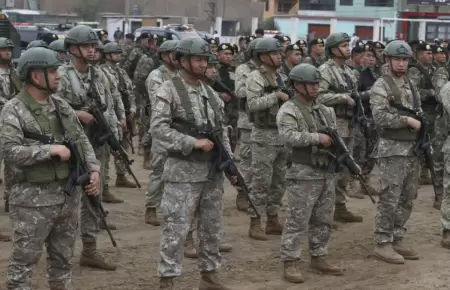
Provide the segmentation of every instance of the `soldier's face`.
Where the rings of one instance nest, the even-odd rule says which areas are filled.
[[[398,75],[404,75],[406,72],[408,68],[409,60],[409,58],[395,57],[387,57],[387,63],[388,63],[390,67],[392,72]]]
[[[88,60],[94,60],[95,48],[94,44],[85,44],[79,46],[79,50],[77,47],[71,47],[71,53],[77,56],[77,57],[84,58]],[[80,53],[81,51],[81,55]]]
[[[40,87],[47,88],[51,91],[56,91],[58,88],[60,80],[60,76],[58,72],[57,68],[46,69],[47,77],[46,79],[44,70],[32,70],[30,76],[32,81],[36,84],[40,86]],[[48,79],[48,84],[47,82]]]
[[[324,45],[322,44],[317,44],[310,47],[311,52],[315,55],[320,55],[320,56],[324,55]]]
[[[435,53],[434,56],[435,61],[439,63],[445,63],[446,61],[446,54],[443,52],[439,52],[441,53]]]
[[[261,55],[261,61],[265,64],[269,66],[277,68],[281,67],[282,61],[281,51],[274,51],[267,54],[265,54]]]
[[[103,43],[108,40],[108,35],[103,35],[101,38],[102,43]]]
[[[362,54],[360,53],[353,53],[352,56],[352,60],[355,65],[360,65],[361,61]]]
[[[204,78],[204,76],[207,66],[209,57],[203,56],[195,56],[195,55],[188,58],[184,57],[181,58],[181,63],[182,67],[186,69],[188,72],[193,74],[197,76],[200,76]]]
[[[364,54],[363,55],[361,61],[362,65],[366,66],[370,66],[375,65],[376,60],[375,57],[374,53],[370,51],[366,51],[362,53]]]
[[[241,51],[246,51],[248,49],[248,45],[245,41],[241,41],[239,44]]]
[[[101,58],[101,51],[97,49],[96,48],[94,55],[94,59],[95,61],[99,61]]]
[[[116,62],[120,62],[121,58],[121,53],[111,53],[110,56],[112,61],[118,63]]]
[[[342,55],[338,54],[335,55],[340,56],[347,58],[349,58],[351,54],[350,46],[348,41],[345,41],[341,43],[337,47]]]
[[[287,59],[288,57],[289,62],[295,66],[296,65],[300,64],[300,63],[302,59],[302,53],[299,51],[293,50],[295,51],[288,52]]]
[[[296,90],[304,97],[308,100],[313,100],[317,98],[319,89],[319,83],[301,83],[295,82],[294,85]]]
[[[433,59],[433,56],[431,51],[422,51],[418,53],[418,58],[421,63],[426,64],[431,64]]]
[[[220,62],[226,65],[230,65],[233,58],[233,54],[232,51],[228,50],[225,50],[218,52],[217,56]]]
[[[9,48],[3,48],[5,49],[0,49],[0,58],[8,60],[11,60],[12,56],[12,50]]]
[[[217,77],[218,76],[218,72],[216,66],[214,65],[208,65],[205,72],[205,76],[209,79],[213,79]]]
[[[60,57],[61,60],[66,60],[67,56],[67,53],[65,52],[57,52],[59,57]]]
[[[214,44],[211,44],[210,47],[210,51],[215,54],[217,54],[217,52],[218,46]]]

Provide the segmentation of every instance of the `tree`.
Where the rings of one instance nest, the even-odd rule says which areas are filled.
[[[73,8],[76,13],[81,17],[82,17],[84,21],[95,21],[100,8],[100,0],[80,0],[76,1],[78,2]]]
[[[276,22],[274,17],[270,17],[264,21],[264,29],[267,30],[280,30],[279,26]]]

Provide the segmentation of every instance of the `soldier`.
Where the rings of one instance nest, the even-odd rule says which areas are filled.
[[[12,58],[12,51],[14,47],[13,43],[10,39],[4,38],[0,38],[0,110],[6,104],[8,100],[12,99],[18,92],[21,88],[20,80],[18,79],[16,71],[14,70],[11,62]],[[7,168],[5,163],[5,172],[4,170],[5,178],[4,205],[5,212],[9,212],[9,191],[10,185],[8,181],[11,180],[10,174],[12,173],[10,169],[11,168]],[[9,241],[10,237],[7,235],[0,233],[0,241]],[[3,151],[0,151],[0,166],[3,159]]]
[[[10,218],[14,234],[14,239],[7,274],[7,289],[32,289],[32,273],[42,254],[44,245],[47,251],[47,276],[50,290],[73,289],[71,278],[72,274],[72,266],[71,261],[74,251],[78,220],[78,210],[81,188],[77,187],[70,195],[64,193],[64,188],[69,178],[71,152],[67,147],[40,141],[52,139],[61,140],[67,136],[77,142],[77,148],[91,174],[89,183],[83,188],[87,195],[98,195],[100,186],[100,165],[77,117],[67,102],[58,97],[51,96],[58,88],[60,77],[57,69],[61,64],[60,60],[54,52],[45,48],[36,48],[23,53],[18,62],[18,75],[24,83],[24,89],[4,106],[0,120],[0,137],[6,165],[15,172],[11,177]]]
[[[427,127],[429,131],[431,139],[434,141],[434,125],[436,113],[435,109],[438,104],[436,100],[436,92],[432,82],[432,75],[435,69],[432,64],[433,58],[431,45],[423,43],[416,46],[417,63],[409,64],[408,77],[418,88],[421,100],[421,106],[424,112],[427,123]],[[420,180],[420,185],[428,185],[432,184],[428,169],[422,161],[421,165]],[[443,198],[435,196],[435,201]]]
[[[41,40],[34,40],[32,41],[27,45],[26,50],[31,49],[29,48],[40,47],[48,48],[48,44],[45,41]]]
[[[176,56],[181,68],[179,75],[171,80],[164,82],[156,92],[155,106],[152,106],[151,123],[151,134],[168,153],[168,158],[165,164],[162,178],[165,183],[163,198],[161,204],[164,214],[164,228],[162,232],[160,251],[161,258],[158,268],[158,274],[161,278],[160,283],[160,289],[174,289],[174,278],[180,276],[183,259],[183,245],[195,212],[198,212],[198,236],[200,240],[198,263],[201,273],[200,289],[216,289],[224,290],[229,289],[219,281],[217,270],[220,263],[220,255],[219,250],[223,203],[223,180],[221,176],[215,181],[210,181],[206,178],[214,158],[213,149],[214,143],[206,139],[198,139],[175,129],[173,123],[178,121],[181,128],[186,121],[197,126],[199,130],[205,127],[219,131],[228,152],[232,154],[229,146],[228,137],[222,121],[223,113],[223,103],[214,91],[200,81],[204,76],[211,50],[202,38],[187,38],[179,42],[176,49]],[[236,181],[235,177],[231,177],[232,185]]]
[[[285,58],[286,56],[286,48],[291,44],[291,40],[289,36],[277,35],[275,35],[274,38],[278,40],[281,43],[282,47],[281,54],[282,52],[282,57]]]
[[[256,38],[250,42],[248,48],[248,52],[250,59],[249,61],[237,67],[235,74],[235,88],[238,101],[239,116],[237,125],[240,137],[240,146],[239,155],[241,159],[239,166],[240,171],[243,176],[245,182],[248,187],[251,183],[251,174],[252,176],[251,167],[252,162],[251,159],[251,144],[250,137],[253,124],[249,120],[247,113],[247,106],[246,83],[249,74],[258,67],[260,63],[255,56],[254,52],[256,45],[260,39]],[[248,211],[248,202],[246,197],[242,190],[238,188],[238,194],[236,198],[236,205],[238,210],[243,211]]]
[[[304,55],[308,55],[308,49],[307,42],[304,40],[298,40],[295,44],[299,45],[302,48]],[[324,55],[324,53],[321,54]]]
[[[370,45],[367,44],[363,46],[362,58],[361,61],[365,66],[359,71],[355,70],[355,74],[358,80],[358,89],[362,102],[367,121],[368,121],[366,132],[369,138],[366,137],[361,130],[354,130],[354,136],[355,140],[353,150],[353,155],[358,165],[362,168],[362,172],[366,183],[365,185],[372,195],[377,194],[376,190],[370,185],[370,176],[375,164],[375,160],[371,156],[378,139],[378,134],[373,119],[369,101],[370,96],[369,92],[375,82],[381,75],[378,68],[375,64],[375,49]],[[364,197],[364,193],[359,185],[359,181],[353,179],[352,188],[358,192],[354,193],[356,197],[360,196]]]
[[[213,38],[207,38],[206,41],[209,45],[212,53],[217,55],[218,45],[217,41]]]
[[[449,80],[449,73],[446,65],[447,57],[447,49],[441,46],[432,46],[434,62],[437,68],[432,75],[432,84],[436,91],[436,100],[439,104],[437,108],[437,115],[434,123],[435,135],[435,141],[433,144],[433,156],[435,176],[435,181],[434,181],[436,193],[433,205],[434,209],[440,210],[444,192],[443,184],[444,172],[444,156],[442,150],[445,141],[448,135],[447,119],[444,114],[443,105],[443,101],[440,94],[441,90]]]
[[[139,60],[135,70],[133,79],[133,83],[135,87],[135,92],[137,100],[139,105],[142,109],[139,115],[140,117],[139,140],[139,150],[143,151],[144,159],[143,168],[148,170],[150,167],[150,157],[152,142],[151,136],[152,135],[148,134],[150,123],[150,102],[148,94],[146,87],[146,80],[153,69],[157,68],[157,67],[150,52],[150,45],[149,49]],[[149,45],[154,41],[153,39],[149,41]]]
[[[67,51],[64,46],[64,39],[59,39],[55,41],[54,41],[49,45],[49,49],[51,49],[57,53],[62,61],[64,62],[62,63],[67,63],[69,60],[69,58],[67,54]]]
[[[125,35],[125,42],[126,43],[122,44],[122,54],[120,64],[121,67],[123,67],[126,61],[127,61],[130,54],[130,53],[135,46],[134,42],[135,38],[134,34],[130,33],[129,33]]]
[[[114,42],[110,42],[103,47],[102,52],[105,63],[100,66],[100,68],[105,75],[111,87],[110,89],[112,93],[114,102],[114,109],[121,125],[119,137],[121,137],[120,142],[124,149],[128,148],[128,132],[131,128],[127,128],[127,124],[133,125],[126,121],[133,118],[136,112],[136,107],[133,92],[133,86],[125,71],[117,66],[118,61],[120,60],[121,52],[120,46]],[[126,174],[117,156],[114,156],[114,160],[116,172],[116,179],[115,186],[121,188],[135,188],[138,186],[135,183],[127,179]],[[110,154],[108,153],[106,158],[105,179],[105,184],[103,194],[104,202],[115,203],[122,203],[123,200],[116,198],[110,199],[111,195],[109,191],[109,187],[108,183],[109,179],[109,168]],[[125,102],[127,105],[125,108]]]
[[[413,149],[421,123],[411,116],[408,111],[421,111],[419,94],[414,84],[406,76],[408,64],[413,55],[410,45],[403,41],[397,40],[390,43],[385,50],[386,61],[390,68],[390,73],[379,78],[372,87],[370,103],[375,123],[380,130],[380,138],[374,154],[380,169],[380,189],[375,220],[375,245],[374,256],[384,262],[396,264],[403,264],[405,259],[416,260],[420,257],[414,250],[406,248],[402,241],[406,231],[405,225],[411,214],[413,203],[417,196],[419,170],[419,159],[414,154]]]
[[[225,104],[225,117],[224,122],[226,126],[231,126],[231,132],[229,135],[232,151],[234,152],[237,145],[238,136],[237,136],[238,108],[238,100],[233,96],[229,94],[230,90],[233,94],[235,90],[235,77],[234,68],[231,66],[234,52],[232,45],[228,43],[221,43],[217,50],[217,57],[220,64],[218,69],[219,79],[226,88],[225,88],[217,82],[213,83],[212,87],[219,95]]]
[[[351,58],[346,61],[346,65],[350,67],[350,68],[355,71],[361,70],[362,66],[361,64],[361,60],[363,49],[361,46],[356,46],[352,48],[351,53]]]
[[[123,67],[131,79],[133,79],[134,73],[136,69],[137,64],[144,53],[148,51],[150,46],[149,43],[151,39],[151,34],[146,32],[144,32],[137,38],[137,42],[135,47],[131,50],[123,66]]]
[[[233,62],[235,67],[237,67],[242,64],[246,62],[248,58],[248,46],[250,42],[255,38],[251,36],[241,36],[239,39],[239,46],[240,50],[239,52],[235,54],[234,62]]]
[[[335,266],[329,265],[325,258],[330,237],[333,218],[336,176],[327,172],[327,166],[331,159],[326,153],[327,148],[333,145],[330,136],[317,132],[328,127],[336,129],[336,117],[332,108],[319,104],[316,100],[318,93],[320,79],[320,74],[315,66],[308,64],[301,64],[292,69],[289,76],[291,84],[295,91],[295,96],[281,106],[277,116],[277,123],[281,139],[285,142],[286,146],[292,150],[291,163],[286,172],[288,203],[288,214],[283,231],[281,246],[281,255],[284,262],[284,278],[288,281],[294,283],[302,283],[304,279],[297,266],[300,260],[301,240],[302,236],[308,232],[309,225],[309,246],[311,257],[311,268],[325,274],[342,275],[342,270]],[[325,147],[323,151],[317,150],[318,146]]]
[[[161,204],[164,185],[161,178],[164,170],[164,165],[167,159],[167,152],[156,140],[152,143],[151,152],[150,171],[148,185],[145,198],[146,202],[145,223],[156,226],[160,225],[157,215],[156,210]],[[162,65],[150,73],[146,81],[146,87],[149,97],[150,107],[152,107],[157,101],[155,94],[158,89],[164,82],[172,79],[177,73],[177,66],[174,51],[179,41],[174,40],[170,40],[163,43],[160,47],[158,52],[161,59]]]
[[[344,140],[348,148],[352,153],[353,145],[352,133],[349,127],[351,118],[351,110],[355,103],[351,95],[351,87],[356,86],[356,79],[351,69],[345,65],[345,61],[350,57],[349,36],[345,33],[333,33],[327,38],[326,43],[325,50],[330,59],[319,68],[322,78],[320,84],[318,101],[329,107],[333,107],[337,118],[338,133]],[[336,209],[334,215],[335,221],[346,222],[362,222],[362,217],[354,214],[347,209],[345,195],[347,186],[350,180],[350,176],[347,170],[343,170],[338,177],[336,187]],[[354,130],[360,130],[359,125],[356,124]]]
[[[276,117],[280,104],[288,100],[290,96],[278,90],[277,79],[282,79],[277,72],[282,63],[280,42],[273,38],[263,38],[256,44],[254,53],[262,65],[249,74],[246,83],[246,92],[248,109],[250,113],[249,120],[254,122],[251,135],[252,169],[251,194],[256,208],[260,214],[267,213],[267,219],[265,233],[261,227],[261,221],[251,207],[247,208],[251,219],[249,232],[249,236],[254,239],[263,241],[267,240],[266,235],[281,235],[283,228],[278,219],[278,214],[285,188],[285,175],[287,156],[287,151],[279,137],[276,121]]]
[[[99,144],[94,141],[95,134],[98,129],[93,116],[84,109],[94,104],[100,103],[108,107],[104,115],[116,136],[117,134],[117,119],[114,119],[113,102],[108,85],[108,80],[101,70],[89,65],[94,62],[95,52],[95,47],[98,43],[98,39],[96,34],[90,27],[83,25],[78,25],[69,30],[65,38],[65,46],[71,56],[71,60],[69,64],[61,66],[59,70],[61,77],[60,87],[58,93],[61,97],[68,101],[70,105],[76,109],[75,112],[78,118],[84,127],[94,149],[97,158],[101,164],[101,183],[100,196],[103,192],[105,159],[107,154],[107,144]],[[80,228],[83,248],[79,264],[83,267],[90,267],[108,270],[115,270],[116,266],[105,261],[97,250],[96,236],[99,230],[99,220],[88,203],[87,199],[83,199],[81,205]],[[89,98],[88,92],[93,92],[99,100]]]
[[[373,42],[372,46],[374,47],[376,55],[376,59],[377,63],[375,63],[379,66],[382,66],[384,63],[384,59],[383,54],[385,47],[386,46],[382,43],[377,41],[378,42]]]
[[[286,81],[292,68],[301,63],[303,55],[303,52],[301,48],[296,44],[291,44],[293,45],[288,45],[286,48],[286,57],[283,62],[281,68],[280,66],[279,72],[282,77],[283,81]]]
[[[324,40],[321,38],[315,38],[310,41],[307,54],[309,55],[302,60],[303,63],[311,64],[318,68],[319,67],[326,61],[326,57],[324,49]],[[303,44],[301,40],[297,43],[302,49],[303,47],[306,51],[306,43]]]
[[[108,32],[106,30],[102,29],[102,30],[97,31],[97,35],[102,44],[106,44],[106,41],[108,41]]]

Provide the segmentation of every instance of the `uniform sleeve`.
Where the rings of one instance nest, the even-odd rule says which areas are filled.
[[[130,71],[131,69],[131,65],[135,60],[138,56],[137,50],[133,49],[130,52],[130,53],[123,66],[124,70],[131,76],[132,76],[134,72]]]
[[[3,151],[3,156],[6,163],[13,164],[19,168],[30,166],[47,161],[51,159],[51,145],[23,145],[24,136],[20,120],[21,112],[16,111],[12,103],[8,102],[4,107],[0,115],[0,141]],[[28,120],[32,122],[34,120]]]
[[[307,147],[319,144],[319,137],[318,133],[310,133],[305,125],[304,121],[298,119],[294,111],[290,108],[291,104],[289,103],[284,103],[278,112],[277,117],[277,125],[279,134],[285,144],[289,146],[296,147]]]
[[[246,98],[246,81],[250,72],[245,65],[242,65],[237,68],[235,75],[235,93],[238,98]]]
[[[426,101],[427,100],[429,96],[434,94],[434,92],[429,90],[430,89],[425,89],[421,88],[422,73],[421,73],[419,69],[415,67],[412,67],[408,69],[407,76],[416,87],[417,87],[422,101]]]
[[[127,92],[128,92],[128,96],[130,104],[130,109],[136,112],[136,102],[134,92],[134,87],[132,81],[123,69],[119,68],[119,70],[118,70],[121,75],[118,77],[122,77],[123,82],[124,80],[124,85]]]
[[[222,125],[223,129],[222,127],[223,137],[222,135],[223,140],[223,144],[227,152],[230,156],[233,156],[233,154],[230,143],[228,132],[228,126],[227,126],[223,123]],[[224,103],[216,92],[214,92],[214,96],[215,96],[219,105],[219,110],[222,117],[222,119],[223,119],[225,115],[224,108]]]
[[[273,106],[278,103],[278,99],[275,92],[269,93],[264,93],[264,79],[255,74],[251,74],[246,82],[246,90],[248,107],[250,112],[254,112],[263,111]]]
[[[370,102],[372,113],[376,125],[385,128],[399,129],[408,127],[407,120],[407,116],[402,116],[397,113],[392,113],[390,104],[389,95],[383,81],[380,79],[375,83],[370,92],[371,95]]]
[[[442,88],[449,80],[449,76],[446,68],[442,67],[440,67],[433,73],[432,78],[432,83],[434,88],[436,92],[436,96],[439,101],[439,94]]]
[[[331,90],[331,85],[333,81],[330,71],[324,64],[319,68],[322,78],[319,84],[319,95],[317,101],[327,106],[332,106],[340,104],[347,104],[347,100],[348,94],[338,93]]]
[[[163,148],[169,151],[177,151],[181,152],[185,155],[189,155],[194,148],[195,143],[197,139],[191,136],[183,134],[172,128],[171,129],[172,117],[177,108],[175,102],[173,101],[174,97],[174,90],[172,82],[164,82],[156,92],[156,99],[155,106],[152,106],[152,110],[150,128],[151,135],[155,137]]]
[[[159,74],[158,70],[151,72],[146,82],[146,85],[151,105],[155,105],[153,104],[156,99],[155,97],[157,89],[162,85],[163,81],[162,77]]]

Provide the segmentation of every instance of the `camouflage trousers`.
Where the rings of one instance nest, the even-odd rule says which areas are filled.
[[[444,176],[444,155],[441,151],[444,143],[446,140],[448,133],[446,118],[445,117],[437,116],[435,122],[435,138],[433,144],[433,156],[435,176],[434,188],[436,196],[443,196],[444,192],[444,186],[443,182]]]
[[[285,181],[286,165],[288,153],[287,149],[281,145],[269,145],[257,143],[252,143],[251,149],[252,157],[251,197],[256,209],[261,216],[264,212],[268,215],[274,215],[278,214],[285,188]],[[255,213],[250,206],[247,213],[252,217],[256,217]]]
[[[57,289],[63,289],[72,290],[72,265],[71,260],[73,256],[75,244],[78,221],[78,201],[60,205],[32,208],[11,205],[9,214],[12,226],[13,234],[13,240],[12,249],[7,272],[7,290],[29,290],[33,289],[31,280],[33,272],[41,257],[45,246],[47,254],[47,278],[50,285],[62,287]]]
[[[351,176],[349,172],[345,167],[338,175],[335,189],[336,195],[335,201],[336,205],[342,205],[346,203],[346,190],[347,186],[351,179]],[[352,137],[345,137],[347,138],[342,138],[351,154],[353,154],[353,150],[354,138]]]
[[[197,220],[197,238],[199,242],[197,263],[200,271],[205,272],[214,271],[220,266],[221,256],[219,252],[220,236],[222,231],[223,189],[223,180],[215,182],[178,183],[170,182],[165,182],[163,195],[161,206],[164,218],[164,225],[161,237],[160,246],[160,261],[158,267],[158,277],[177,277],[181,275],[184,256],[184,243],[192,222],[195,215]]]
[[[9,191],[11,187],[12,180],[14,177],[12,168],[9,168],[5,163],[4,165],[4,200],[9,200],[9,195],[10,195]]]
[[[105,164],[104,173],[105,179],[104,184],[108,185],[110,180],[109,171],[110,170],[109,165],[111,158],[111,154],[108,149],[108,151],[106,153],[105,160]],[[118,158],[114,156],[113,159],[114,159],[114,163],[116,174],[117,175],[124,175],[125,173],[122,167]]]
[[[336,180],[333,175],[329,175],[327,179],[323,180],[294,180],[288,179],[286,182],[287,186],[286,191],[288,202],[288,207],[286,220],[284,224],[281,242],[281,257],[283,261],[295,260],[299,260],[301,253],[301,240],[305,235],[309,234],[309,250],[311,256],[323,256],[328,254],[328,243],[330,239],[332,230],[332,224],[335,206],[335,184]]]
[[[83,244],[83,249],[88,250],[96,250],[94,249],[88,249],[87,247],[91,246],[95,246],[96,242],[96,238],[99,231],[99,227],[100,219],[97,213],[97,210],[92,207],[87,196],[83,192],[81,200],[80,223],[80,227],[81,237]],[[100,177],[101,179],[100,194],[99,198],[101,199],[105,183],[106,159],[109,149],[107,145],[95,148],[96,159],[100,161],[101,167]]]
[[[433,146],[435,149],[435,126],[436,112],[435,108],[423,107],[422,107],[424,114],[426,125],[428,129],[428,132],[432,141]],[[429,170],[426,166],[425,162],[421,159],[421,166],[420,177],[423,178],[427,178],[429,175]]]
[[[377,211],[375,217],[375,231],[374,240],[376,244],[390,243],[402,239],[406,233],[405,225],[411,214],[414,200],[417,198],[419,171],[419,161],[418,157],[412,156],[393,156],[391,157],[378,158],[377,162],[380,173],[380,185],[379,200],[377,204]]]
[[[374,148],[377,143],[378,139],[378,134],[376,130],[375,123],[371,122],[367,131],[369,138],[366,138],[363,133],[359,126],[353,130],[354,143],[353,150],[353,156],[357,164],[361,167],[362,171],[365,176],[369,175],[372,171],[374,167],[375,163],[375,159],[371,157]]]
[[[149,175],[149,179],[147,189],[145,196],[146,202],[146,208],[153,208],[160,207],[164,188],[164,183],[161,179],[162,174],[164,170],[164,165],[167,159],[167,155],[163,154],[157,153],[152,150],[151,161],[151,167]]]
[[[239,129],[240,141],[240,145],[239,156],[241,160],[239,164],[239,169],[244,179],[245,184],[249,187],[251,184],[252,171],[251,167],[252,161],[251,144],[250,139],[251,130],[245,129]],[[239,194],[243,194],[241,189],[238,189]]]

